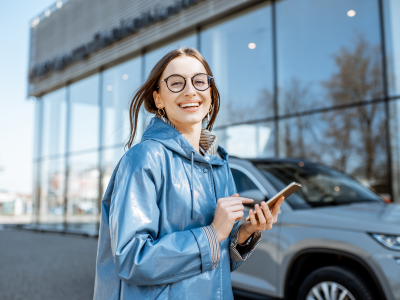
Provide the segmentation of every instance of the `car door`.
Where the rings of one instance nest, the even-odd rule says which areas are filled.
[[[262,232],[262,239],[260,243],[249,258],[231,275],[233,287],[239,289],[265,295],[274,296],[278,295],[278,266],[279,256],[278,249],[280,228],[279,221],[274,225],[272,229]],[[232,174],[239,194],[251,198],[250,195],[258,195],[263,194],[265,198],[268,193],[261,184],[251,172],[251,171],[240,165],[230,163]],[[247,217],[249,208],[253,208],[254,204],[245,207],[245,215],[241,222]],[[254,202],[259,203],[260,199]]]

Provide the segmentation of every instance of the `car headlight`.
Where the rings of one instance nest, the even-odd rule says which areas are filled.
[[[400,250],[400,235],[379,234],[374,233],[370,233],[371,236],[386,247],[393,250]]]

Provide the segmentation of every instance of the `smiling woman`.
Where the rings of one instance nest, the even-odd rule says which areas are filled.
[[[140,111],[143,104],[145,108],[148,112],[156,114],[160,111],[163,116],[163,110],[169,120],[177,120],[178,116],[184,116],[185,120],[191,119],[191,121],[197,123],[203,119],[208,115],[209,121],[206,129],[211,130],[219,110],[220,102],[220,96],[215,84],[212,84],[212,72],[208,64],[201,54],[196,50],[192,48],[180,48],[170,52],[161,59],[154,67],[146,81],[135,95],[130,106],[131,126],[131,135],[125,147],[129,148],[133,145]],[[183,91],[186,86],[187,78],[201,73],[207,76],[207,81],[208,87],[204,90],[195,89],[199,92],[197,99],[193,95],[193,91],[195,87],[194,79],[200,76],[191,77],[191,83],[184,93],[178,93],[177,85],[179,81]],[[179,107],[178,103],[182,104],[190,102],[195,102],[199,103],[199,108],[195,109],[191,108],[195,114],[182,114],[183,108]],[[165,93],[171,88],[173,93]],[[177,77],[170,75],[179,75],[177,82]],[[187,112],[193,112],[186,109]]]
[[[168,53],[155,65],[147,80],[134,96],[130,107],[131,133],[127,145],[129,149],[121,159],[112,176],[102,202],[102,206],[95,286],[95,299],[216,299],[233,299],[230,275],[253,251],[261,239],[260,231],[271,229],[277,218],[282,197],[275,205],[271,212],[265,203],[255,205],[255,211],[249,210],[250,220],[239,224],[239,220],[243,217],[244,204],[254,203],[252,199],[239,197],[228,163],[228,154],[218,143],[216,136],[210,131],[217,115],[220,103],[219,95],[209,66],[201,54],[193,48],[179,48]],[[140,111],[143,103],[146,111],[157,114],[150,121],[143,134],[140,142],[133,145]],[[203,122],[207,117],[207,128],[202,128]]]

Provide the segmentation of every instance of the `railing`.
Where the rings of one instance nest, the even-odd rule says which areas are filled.
[[[46,9],[41,13],[36,16],[31,20],[30,25],[33,28],[37,26],[40,22],[49,17],[56,11],[60,9],[67,3],[72,0],[59,0]]]

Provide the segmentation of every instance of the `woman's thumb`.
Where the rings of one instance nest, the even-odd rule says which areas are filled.
[[[239,195],[240,194],[236,193],[231,196],[232,197],[239,197]]]

